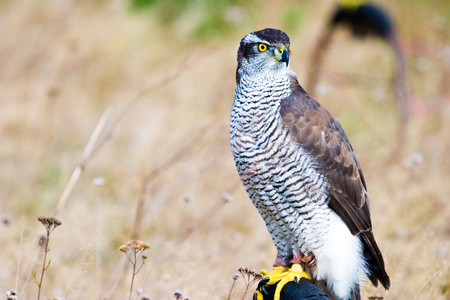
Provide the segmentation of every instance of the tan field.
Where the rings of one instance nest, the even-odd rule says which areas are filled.
[[[20,300],[37,299],[39,290],[32,273],[40,280],[44,256],[42,240],[46,230],[37,217],[55,217],[63,223],[50,234],[47,262],[51,259],[41,285],[41,299],[128,299],[132,275],[132,267],[118,247],[137,237],[148,244],[145,263],[135,277],[133,298],[172,299],[176,289],[189,299],[227,299],[238,268],[270,269],[275,258],[275,248],[262,220],[241,185],[229,147],[229,116],[235,88],[236,52],[241,38],[250,32],[267,27],[283,28],[291,38],[291,67],[305,85],[314,45],[334,4],[330,1],[223,1],[198,1],[182,5],[174,0],[172,5],[157,4],[140,11],[132,10],[126,1],[0,1],[0,236],[0,294],[15,289]],[[378,40],[355,40],[343,30],[338,32],[325,58],[320,81],[320,92],[312,94],[339,119],[351,142],[364,172],[370,197],[374,233],[384,256],[391,283],[390,291],[363,282],[363,299],[379,296],[389,299],[450,299],[450,3],[446,1],[397,0],[377,2],[387,8],[395,20],[404,48],[409,69],[411,120],[401,129],[394,91],[394,60],[389,46]],[[237,280],[229,299],[243,299],[246,285],[242,277]],[[216,26],[217,17],[224,23]]]

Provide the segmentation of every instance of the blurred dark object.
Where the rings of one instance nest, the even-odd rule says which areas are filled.
[[[401,44],[398,38],[393,21],[385,10],[378,6],[366,1],[348,1],[341,1],[328,19],[326,28],[319,38],[313,50],[309,72],[307,88],[313,95],[318,82],[319,75],[323,59],[330,44],[331,44],[334,31],[337,27],[343,27],[350,30],[354,37],[358,38],[375,37],[386,41],[391,47],[393,51],[395,63],[395,89],[396,97],[402,123],[406,123],[409,119],[409,99],[410,95],[407,77],[407,67]]]
[[[386,38],[394,32],[394,26],[386,11],[380,7],[370,4],[362,4],[355,7],[349,6],[338,5],[330,21],[329,27],[335,27],[339,25],[345,26],[349,26],[355,37],[363,38],[372,35],[377,36],[382,38]]]
[[[280,295],[280,300],[301,300],[305,299],[310,300],[329,300],[326,294],[317,286],[308,280],[303,278],[297,283],[292,281],[287,283],[283,288]],[[262,293],[264,300],[273,300],[277,284],[266,286],[265,290],[268,294]],[[257,300],[256,292],[252,300]]]

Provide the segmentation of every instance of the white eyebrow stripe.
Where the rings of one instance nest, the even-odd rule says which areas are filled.
[[[268,44],[268,42],[267,41],[260,38],[253,34],[248,34],[244,39],[243,41],[246,43],[264,43]]]

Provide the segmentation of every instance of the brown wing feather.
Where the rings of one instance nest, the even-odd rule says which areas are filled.
[[[383,259],[380,251],[371,232],[372,228],[370,216],[369,200],[362,171],[347,137],[339,122],[322,106],[315,100],[308,95],[293,77],[291,83],[292,94],[287,98],[281,101],[281,114],[283,124],[291,129],[296,141],[317,160],[329,183],[330,199],[329,205],[340,217],[348,227],[352,234],[359,234],[364,246],[364,254],[369,265],[369,278],[376,287],[378,278],[385,288],[389,288],[389,278],[385,271]]]
[[[329,182],[329,188],[331,195],[330,205],[343,220],[354,235],[371,229],[369,203],[364,179],[361,169],[354,155],[353,150],[339,122],[321,105],[307,94],[294,79],[291,96],[281,101],[281,114],[283,124],[290,127],[298,143],[318,160]]]

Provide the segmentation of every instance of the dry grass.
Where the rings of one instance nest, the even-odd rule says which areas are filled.
[[[172,27],[170,33],[149,14],[132,14],[121,1],[75,1],[31,2],[10,1],[0,3],[0,141],[0,209],[5,224],[0,225],[0,291],[17,290],[20,299],[33,299],[38,292],[31,275],[41,262],[42,251],[37,244],[43,226],[36,221],[38,216],[55,214],[59,199],[74,169],[82,159],[82,153],[101,116],[110,104],[113,110],[100,141],[109,133],[104,144],[85,167],[64,207],[56,216],[64,225],[52,234],[49,255],[53,263],[46,273],[41,295],[45,298],[58,296],[64,299],[126,299],[132,271],[117,247],[134,237],[150,244],[145,265],[133,284],[153,299],[168,299],[177,288],[190,299],[226,299],[233,281],[232,276],[243,265],[253,269],[270,268],[276,252],[263,223],[241,185],[229,150],[228,119],[234,92],[235,55],[239,41],[247,32],[265,27],[282,27],[284,22],[276,17],[297,9],[302,17],[296,30],[288,31],[292,40],[292,66],[304,83],[311,49],[331,4],[325,1],[268,2],[252,20],[246,20],[226,37],[209,44],[191,42],[183,36],[184,23]],[[398,140],[398,121],[392,85],[393,74],[391,53],[384,44],[372,41],[354,42],[343,34],[339,38],[342,42],[331,48],[324,67],[323,83],[328,89],[317,98],[340,119],[352,142],[368,183],[375,234],[385,257],[393,288],[386,293],[369,285],[364,290],[364,298],[381,293],[387,299],[448,299],[450,295],[450,208],[448,204],[450,171],[450,61],[450,6],[444,1],[401,0],[386,4],[396,18],[406,47],[413,97],[413,118],[402,142]],[[243,294],[246,286],[238,281],[233,291],[234,296]],[[234,201],[223,205],[223,193],[232,194]],[[140,209],[138,226],[135,221],[138,202]]]

